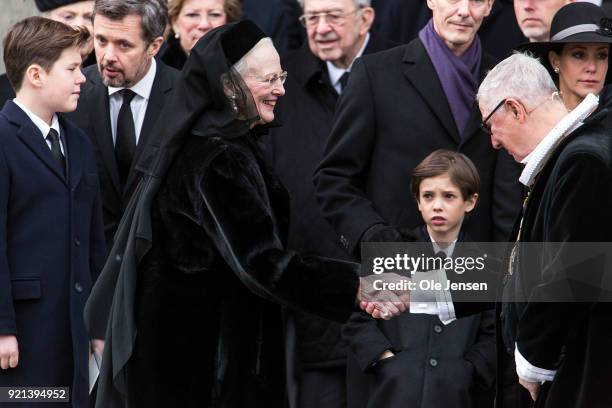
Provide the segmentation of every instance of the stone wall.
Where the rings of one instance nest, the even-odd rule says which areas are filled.
[[[35,4],[34,0],[0,0],[0,31],[2,38],[11,25],[23,18],[33,15],[39,14]],[[3,57],[3,51],[0,45],[0,73],[5,73],[5,67]]]

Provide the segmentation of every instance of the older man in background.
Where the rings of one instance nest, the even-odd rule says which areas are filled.
[[[266,153],[275,171],[291,195],[291,219],[289,233],[289,247],[297,251],[340,259],[352,258],[341,247],[332,228],[321,215],[315,199],[312,175],[322,157],[322,153],[332,126],[336,103],[348,80],[354,61],[361,56],[388,48],[392,46],[369,32],[375,16],[369,0],[301,0],[303,14],[300,19],[306,31],[308,42],[282,63],[288,73],[285,97],[279,102],[278,113],[282,126],[272,129],[269,136],[263,140]],[[288,332],[297,335],[289,348],[290,397],[293,405],[303,408],[313,407],[346,407],[346,347],[341,338],[341,326],[337,323],[310,316],[292,314],[288,320]]]

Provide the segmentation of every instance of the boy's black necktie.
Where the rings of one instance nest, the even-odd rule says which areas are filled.
[[[131,89],[123,89],[121,92],[123,100],[117,119],[115,153],[121,183],[123,188],[127,179],[136,147],[136,139],[134,121],[130,104],[136,94]]]
[[[51,151],[54,158],[60,166],[62,170],[62,174],[65,179],[66,173],[66,162],[65,157],[61,151],[60,138],[58,133],[55,129],[51,128],[46,138],[46,139],[50,141],[51,145]]]

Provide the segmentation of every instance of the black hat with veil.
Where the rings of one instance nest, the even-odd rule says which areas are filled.
[[[98,382],[98,392],[96,406],[125,406],[127,399],[126,365],[133,351],[136,335],[134,310],[138,264],[151,248],[152,238],[151,208],[153,201],[172,162],[188,137],[212,137],[236,138],[247,135],[253,124],[259,121],[256,104],[235,65],[267,35],[249,20],[217,27],[199,40],[193,48],[172,93],[167,101],[140,162],[136,168],[144,174],[126,209],[115,236],[114,243],[104,268],[95,284],[85,309],[85,321],[91,337],[106,339],[106,345]]]

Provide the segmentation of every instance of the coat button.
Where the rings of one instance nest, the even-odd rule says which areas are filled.
[[[443,330],[443,328],[439,325],[435,325],[434,328],[435,333],[439,333],[438,334],[442,332]]]
[[[75,246],[79,247],[81,243],[79,239],[77,238],[75,238],[74,242]]]
[[[435,358],[431,358],[429,361],[430,366],[435,367],[439,366],[438,365],[438,360]]]
[[[75,290],[77,293],[81,293],[83,292],[83,288],[81,284],[78,282],[76,282],[74,286]]]

